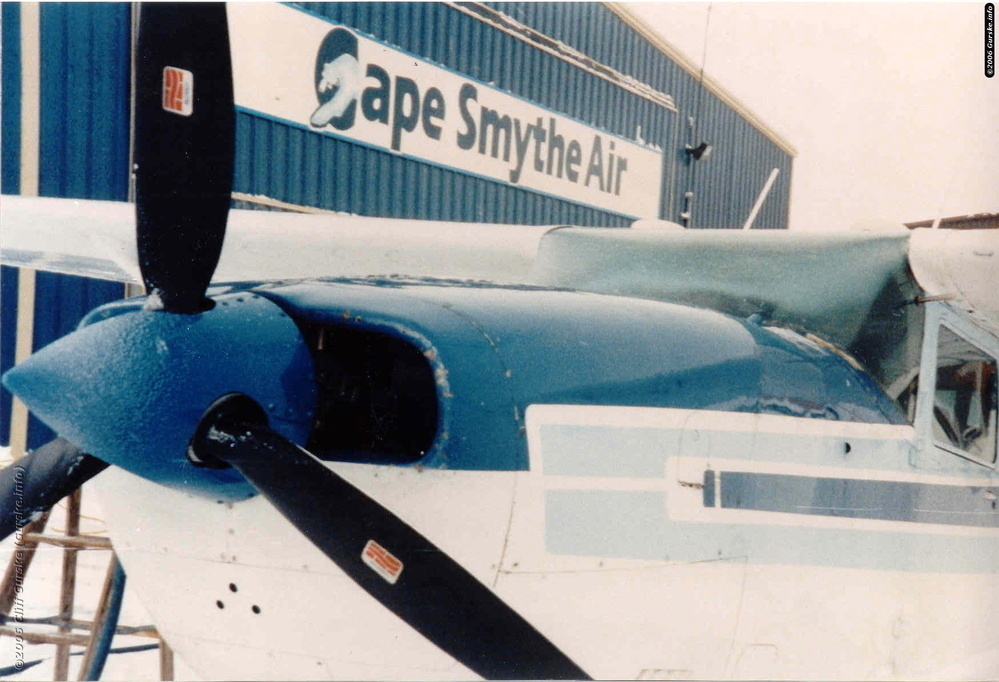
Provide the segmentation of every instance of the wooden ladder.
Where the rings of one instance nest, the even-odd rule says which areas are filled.
[[[79,680],[84,678],[98,652],[101,632],[107,625],[115,575],[120,568],[110,540],[104,537],[79,535],[82,491],[78,490],[67,497],[66,530],[61,534],[45,534],[49,511],[19,532],[16,547],[0,586],[0,635],[20,638],[24,643],[56,645],[54,680],[68,680],[71,647],[85,646]],[[57,545],[63,549],[59,613],[53,617],[28,619],[12,616],[29,569],[39,544]],[[92,621],[74,619],[77,564],[77,554],[85,550],[100,550],[112,552],[101,595]],[[174,680],[173,653],[153,625],[136,627],[116,626],[114,634],[147,637],[157,640],[159,648],[160,680]],[[25,628],[24,625],[56,627],[54,632]]]

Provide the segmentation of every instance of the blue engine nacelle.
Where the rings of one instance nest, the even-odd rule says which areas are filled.
[[[525,409],[534,403],[664,407],[766,413],[878,423],[903,423],[899,410],[868,377],[832,348],[787,330],[772,329],[705,310],[645,300],[540,288],[425,281],[361,281],[279,283],[215,296],[215,308],[199,315],[168,315],[142,310],[138,300],[102,307],[87,317],[81,330],[51,345],[8,374],[5,381],[51,428],[96,456],[149,479],[221,500],[236,500],[253,493],[234,471],[197,467],[187,456],[187,443],[206,408],[220,396],[235,392],[250,396],[266,410],[273,428],[323,459],[472,470],[523,470],[528,464],[524,426]]]
[[[306,333],[318,363],[318,424],[308,448],[323,458],[377,462],[408,461],[430,467],[483,470],[523,470],[528,466],[524,427],[525,410],[532,404],[567,404],[665,407],[765,413],[877,423],[904,423],[900,412],[869,377],[831,347],[788,330],[768,328],[711,311],[647,300],[529,287],[413,282],[352,283],[330,281],[279,286],[260,292],[279,303]],[[408,452],[355,448],[346,434],[364,411],[368,419],[402,431],[388,435],[385,442],[409,441]],[[354,418],[341,417],[346,394],[366,394],[371,399],[351,406]],[[380,387],[350,380],[373,362],[381,364],[366,375],[380,378]],[[339,421],[340,428],[324,428],[323,419]],[[378,440],[370,434],[355,441]],[[384,363],[395,363],[394,375]]]

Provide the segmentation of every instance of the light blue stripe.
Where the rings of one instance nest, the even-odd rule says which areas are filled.
[[[665,472],[664,467],[668,455],[679,451],[680,431],[656,428],[628,429],[625,437],[622,429],[594,426],[549,424],[541,426],[542,451],[544,455],[543,470],[546,475],[641,478],[662,478]]]
[[[670,521],[666,516],[666,493],[640,491],[558,490],[545,492],[546,518],[546,548],[552,554],[688,562],[723,560],[744,560],[756,564],[806,565],[881,570],[940,573],[999,573],[999,538],[786,526],[715,524]]]
[[[671,456],[728,459],[791,464],[816,465],[890,472],[917,472],[910,462],[912,446],[905,441],[841,436],[827,436],[778,433],[667,429],[653,427],[552,424],[541,426],[541,448],[544,472],[549,475],[660,478],[664,475],[667,458]],[[983,472],[954,457],[947,457],[935,474],[971,475],[980,478]],[[719,413],[719,419],[725,419],[725,413]],[[848,452],[844,443],[851,445]]]

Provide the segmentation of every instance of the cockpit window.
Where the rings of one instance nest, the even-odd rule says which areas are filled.
[[[997,453],[997,360],[946,326],[940,326],[938,340],[933,415],[933,432],[935,441],[941,446],[987,464],[995,464]]]

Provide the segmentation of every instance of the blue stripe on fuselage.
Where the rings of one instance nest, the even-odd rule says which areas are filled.
[[[998,528],[999,524],[999,511],[996,507],[995,488],[983,486],[943,485],[898,481],[828,478],[776,474],[722,471],[716,472],[720,482],[721,508],[865,519],[899,521],[915,523]]]

